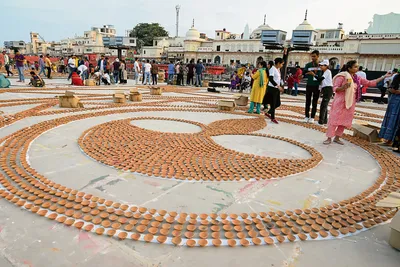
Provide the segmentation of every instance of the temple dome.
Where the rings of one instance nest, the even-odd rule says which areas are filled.
[[[310,23],[305,19],[301,24],[297,26],[295,30],[298,31],[313,31],[314,29]]]
[[[261,25],[252,32],[250,36],[253,39],[257,39],[261,38],[261,34],[263,30],[272,30],[274,29],[267,24],[263,24]]]
[[[190,28],[186,34],[185,40],[199,40],[200,38],[200,32],[192,26],[192,28]]]

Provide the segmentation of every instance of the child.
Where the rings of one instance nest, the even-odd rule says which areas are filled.
[[[320,111],[318,124],[321,125],[327,124],[328,120],[327,121],[328,115],[328,108],[329,102],[332,97],[333,93],[333,89],[332,74],[330,70],[329,69],[329,60],[325,60],[318,64],[322,71],[322,76],[318,77],[316,77],[318,81],[322,82],[321,83],[319,88],[321,92],[322,96],[322,101],[320,105]]]
[[[31,76],[31,77],[29,85],[33,86],[34,87],[44,87],[45,85],[45,83],[42,78],[41,78],[33,71],[30,72]]]

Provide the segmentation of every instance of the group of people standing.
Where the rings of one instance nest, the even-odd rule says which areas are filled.
[[[362,92],[362,87],[368,87],[375,86],[386,78],[393,74],[388,73],[380,78],[370,81],[363,77],[356,75],[360,68],[356,60],[349,61],[340,72],[333,79],[329,66],[329,60],[319,61],[319,54],[318,50],[311,52],[311,62],[306,64],[304,69],[296,68],[295,81],[296,85],[294,95],[297,95],[297,88],[298,84],[304,77],[307,79],[306,92],[305,115],[304,123],[313,123],[317,110],[318,100],[321,94],[322,94],[318,124],[322,125],[327,124],[327,138],[324,142],[327,146],[333,142],[341,145],[345,144],[340,139],[346,128],[351,128],[354,116],[356,103],[361,100]],[[280,94],[284,92],[280,69],[284,64],[283,58],[277,58],[272,62],[259,62],[257,68],[259,69],[253,73],[252,78],[254,80],[250,98],[250,107],[247,113],[253,113],[256,106],[256,114],[261,114],[261,104],[264,105],[265,116],[271,119],[272,123],[279,124],[275,117],[275,110],[281,105]],[[398,151],[400,144],[400,100],[399,81],[400,75],[397,75],[393,80],[390,92],[389,104],[382,127],[380,134],[381,138],[388,140],[387,145],[395,143]],[[329,121],[328,118],[328,106],[333,94],[334,96],[329,114]]]
[[[257,66],[257,70],[253,73],[252,77],[253,81],[253,85],[250,97],[250,107],[248,113],[254,113],[254,107],[256,107],[256,113],[259,114],[261,113],[261,104],[264,104],[265,116],[269,117],[273,123],[278,124],[278,122],[275,117],[275,111],[281,104],[280,95],[283,91],[283,83],[280,70],[284,64],[284,60],[281,58],[277,58],[274,60],[267,63],[265,61],[259,62]],[[268,105],[270,106],[268,111]]]
[[[196,65],[194,59],[192,59],[186,66],[178,61],[175,65],[171,60],[168,66],[168,79],[167,77],[168,84],[173,84],[174,78],[176,75],[176,85],[180,86],[184,86],[184,74],[186,73],[187,76],[186,83],[187,86],[191,86],[202,87],[202,81],[203,75],[205,68],[201,60],[198,60]]]

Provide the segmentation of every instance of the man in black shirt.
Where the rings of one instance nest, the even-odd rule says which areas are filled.
[[[306,94],[305,117],[304,122],[313,124],[317,108],[318,101],[320,93],[319,88],[320,82],[315,78],[322,75],[321,71],[319,67],[319,52],[320,51],[316,50],[311,53],[312,62],[307,63],[303,71],[303,75],[307,77]],[[312,102],[311,118],[310,115],[310,106]]]

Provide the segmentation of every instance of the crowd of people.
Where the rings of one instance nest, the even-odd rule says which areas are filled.
[[[341,145],[345,144],[340,140],[345,130],[351,128],[353,121],[356,103],[361,101],[364,88],[376,86],[382,82],[386,84],[390,94],[389,99],[389,103],[379,136],[386,140],[385,145],[392,145],[397,152],[400,148],[400,100],[399,81],[400,77],[396,69],[377,79],[370,81],[361,73],[362,69],[355,60],[350,60],[334,78],[329,68],[329,60],[319,60],[319,51],[316,50],[311,53],[311,62],[307,63],[302,71],[300,67],[296,67],[296,73],[287,77],[288,93],[294,95],[298,95],[298,85],[303,78],[307,78],[306,91],[305,114],[304,123],[313,123],[317,112],[318,101],[321,95],[320,110],[318,124],[323,125],[327,125],[327,138],[324,142],[327,146],[333,142]],[[251,77],[253,82],[250,98],[250,105],[248,113],[253,113],[256,107],[256,114],[261,114],[261,104],[263,104],[265,116],[271,119],[272,123],[279,124],[275,117],[275,110],[281,105],[280,96],[284,91],[284,82],[281,76],[281,69],[285,61],[281,58],[277,58],[273,61],[267,62],[259,62],[257,68],[253,73]],[[333,96],[331,108],[328,113],[328,106]],[[233,75],[237,75],[236,71]]]

